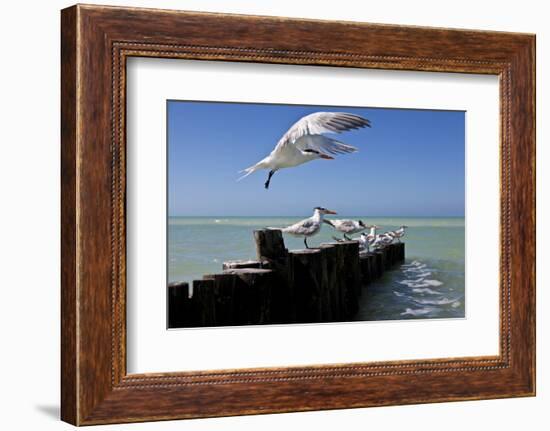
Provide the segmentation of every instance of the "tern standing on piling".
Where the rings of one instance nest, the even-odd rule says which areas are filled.
[[[387,232],[385,232],[385,233],[377,235],[371,245],[375,248],[379,249],[384,248],[392,243],[394,238]]]
[[[344,238],[347,240],[352,240],[347,236],[357,233],[361,232],[368,228],[361,220],[355,221],[357,220],[332,220],[324,219],[324,223],[328,224],[333,227],[336,231],[343,233]]]
[[[398,242],[401,242],[400,238],[402,238],[405,234],[405,229],[407,229],[409,227],[405,225],[402,225],[400,228],[394,231],[391,231],[387,233],[393,237],[393,238],[398,240]]]
[[[260,169],[269,169],[268,177],[264,187],[268,189],[272,177],[276,171],[285,168],[294,167],[316,159],[335,159],[331,155],[350,153],[357,151],[355,147],[345,144],[334,139],[323,136],[323,133],[340,133],[344,131],[366,127],[370,127],[370,121],[358,115],[342,112],[317,112],[303,117],[292,126],[282,137],[269,155],[254,165],[243,170],[244,175],[240,179],[245,177]]]
[[[366,237],[370,242],[371,243],[375,240],[376,236],[376,232],[378,228],[379,230],[381,227],[377,225],[371,225],[370,227],[370,231],[368,235],[366,235]]]
[[[316,207],[312,216],[308,218],[298,222],[285,228],[280,229],[283,233],[287,233],[294,236],[304,238],[304,243],[306,248],[310,248],[307,243],[307,238],[317,234],[320,230],[323,223],[323,219],[324,215],[329,214],[338,214],[331,210],[321,207]]]
[[[369,234],[363,233],[361,235],[359,239],[360,249],[366,249],[368,253],[369,251],[370,253],[370,246],[372,246],[376,238],[376,230],[381,228],[377,225],[370,225],[366,227],[371,229],[370,230]]]

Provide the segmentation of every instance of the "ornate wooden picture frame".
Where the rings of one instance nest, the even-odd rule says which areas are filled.
[[[62,11],[61,45],[62,51],[62,185],[62,346],[61,417],[66,422],[81,425],[329,409],[525,396],[535,395],[535,39],[534,35],[340,22],[78,5]],[[353,363],[293,367],[215,370],[129,375],[126,370],[126,234],[125,230],[126,156],[126,60],[132,56],[303,65],[323,65],[378,69],[472,73],[498,75],[500,84],[501,215],[500,222],[500,355],[485,357],[464,357],[405,361]]]

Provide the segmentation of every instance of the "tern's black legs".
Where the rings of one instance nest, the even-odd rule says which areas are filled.
[[[276,172],[273,170],[271,170],[268,175],[268,178],[266,182],[265,183],[265,188],[268,189],[270,184],[271,179],[273,175]]]
[[[304,237],[304,243],[306,248],[309,249],[309,247],[307,243],[307,237]]]

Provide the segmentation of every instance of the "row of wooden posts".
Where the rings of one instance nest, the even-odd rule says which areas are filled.
[[[202,280],[194,280],[192,284],[192,296],[187,282],[171,283],[168,287],[168,328],[297,323],[337,322],[353,320],[359,308],[359,299],[368,285],[397,263],[403,262],[405,257],[405,247],[403,243],[394,243],[383,249],[360,255],[358,243],[353,241],[327,243],[315,248],[290,251],[286,249],[281,231],[277,230],[264,229],[254,231],[257,255],[257,260],[224,262],[222,272],[203,276]]]

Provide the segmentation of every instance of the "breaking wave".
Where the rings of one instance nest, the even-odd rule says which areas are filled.
[[[448,295],[450,289],[445,289],[445,284],[443,281],[436,279],[438,270],[429,267],[428,264],[417,260],[401,265],[400,273],[394,281],[403,287],[392,290],[393,295],[397,298],[404,310],[400,312],[400,316],[423,317],[432,317],[438,315],[443,307],[451,307],[456,309],[462,304],[458,297],[452,297]]]

